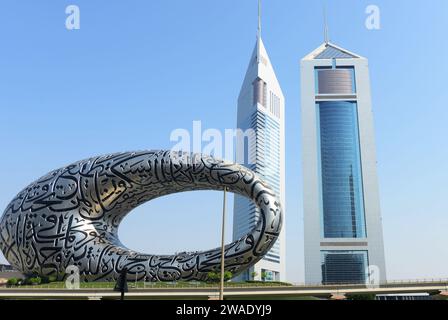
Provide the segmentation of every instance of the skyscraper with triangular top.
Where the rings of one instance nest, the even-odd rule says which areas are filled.
[[[237,127],[244,131],[250,129],[254,132],[254,142],[244,151],[246,161],[245,165],[261,176],[278,193],[285,213],[285,104],[283,94],[261,37],[260,9],[259,11],[259,24],[256,44],[245,76],[238,100]],[[285,281],[285,222],[283,226],[280,237],[265,257],[239,277],[239,280],[260,279],[268,281]],[[246,234],[255,227],[259,217],[259,212],[252,202],[235,194],[233,228],[233,238],[237,239]]]
[[[378,284],[386,279],[382,226],[377,176],[375,144],[371,98],[368,59],[330,43],[326,34],[324,43],[301,61],[302,148],[304,187],[305,275],[305,281],[309,284],[366,284]]]

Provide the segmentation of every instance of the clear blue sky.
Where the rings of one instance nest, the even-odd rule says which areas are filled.
[[[255,41],[257,5],[255,0],[150,0],[114,1],[64,0],[3,0],[0,4],[0,150],[0,208],[4,208],[17,192],[35,179],[53,169],[90,156],[119,151],[171,148],[170,133],[177,128],[191,129],[193,120],[201,120],[205,128],[234,128],[236,121],[236,101]],[[448,207],[446,198],[448,194],[448,116],[446,83],[448,47],[446,39],[448,2],[444,0],[372,0],[328,0],[330,34],[333,42],[370,59],[380,186],[388,275],[390,279],[448,277]],[[286,97],[287,223],[287,276],[289,281],[303,281],[303,224],[300,119],[299,60],[322,43],[322,10],[319,1],[283,0],[263,0],[263,39]],[[213,248],[219,244],[221,193],[198,192],[166,197],[144,205],[127,217],[119,233],[123,242],[131,248],[151,253],[168,253],[176,251]],[[65,28],[65,7],[70,4],[79,5],[81,12],[81,30],[69,31]],[[381,9],[381,30],[370,31],[365,28],[365,7],[373,3]]]

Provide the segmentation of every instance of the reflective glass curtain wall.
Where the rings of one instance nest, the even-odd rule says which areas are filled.
[[[317,112],[319,136],[320,166],[322,216],[323,238],[366,238],[366,232],[363,198],[362,176],[359,140],[357,106],[356,102],[344,101],[327,101],[317,103]]]
[[[321,251],[322,283],[326,285],[335,284],[362,284],[366,282],[367,276],[368,256],[367,251]]]
[[[251,150],[246,148],[244,158],[246,160],[255,158],[257,163],[245,163],[244,165],[251,169],[261,176],[277,193],[280,193],[280,124],[275,118],[257,109],[241,128],[242,130],[253,129],[256,134],[256,148]],[[238,238],[251,231],[255,226],[259,218],[259,209],[254,205],[252,201],[235,194],[235,212],[236,226],[234,229],[234,239]],[[264,260],[275,263],[281,263],[280,250],[280,238],[263,258]],[[251,155],[250,152],[255,152],[255,155]]]

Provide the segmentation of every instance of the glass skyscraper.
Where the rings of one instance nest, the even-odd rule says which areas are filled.
[[[326,42],[302,60],[301,65],[302,121],[303,151],[304,196],[305,254],[305,279],[308,284],[369,283],[377,283],[386,279],[381,218],[379,202],[374,135],[368,68],[368,60],[331,43]]]
[[[263,43],[259,30],[257,42],[250,61],[238,100],[238,109],[237,128],[244,131],[249,130],[254,133],[251,142],[244,148],[240,146],[236,148],[244,149],[245,165],[261,176],[279,195],[284,211],[285,205],[284,186],[285,182],[284,135],[284,97],[273,68]],[[267,281],[285,281],[285,224],[283,224],[281,235],[270,251],[266,254],[264,258],[243,274],[237,280],[251,280],[256,273],[255,279],[259,280],[263,278]],[[233,236],[235,240],[246,234],[254,228],[259,218],[259,211],[252,202],[235,194],[233,228]]]
[[[357,114],[357,106],[356,102],[340,101],[324,101],[316,104],[318,114],[317,118],[319,133],[318,139],[319,145],[318,151],[319,155],[320,172],[323,221],[323,238],[362,238],[366,237],[363,201],[362,183]]]

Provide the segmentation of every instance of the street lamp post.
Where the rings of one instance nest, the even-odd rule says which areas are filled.
[[[222,220],[222,224],[221,245],[221,264],[220,285],[220,293],[219,298],[220,300],[224,300],[224,282],[225,262],[225,256],[224,258],[225,251],[225,230],[226,210],[226,197],[227,189],[225,186],[224,190],[223,207]]]

